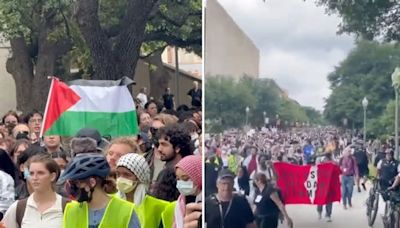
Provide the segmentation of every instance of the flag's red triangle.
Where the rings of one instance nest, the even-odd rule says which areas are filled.
[[[44,122],[42,128],[42,135],[46,134],[45,133],[61,115],[64,112],[77,103],[81,99],[79,95],[77,94],[64,83],[53,77],[46,108]]]

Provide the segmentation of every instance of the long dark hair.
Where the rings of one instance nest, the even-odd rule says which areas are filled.
[[[157,198],[172,202],[173,201],[177,200],[180,194],[176,187],[176,183],[177,183],[175,174],[175,170],[172,168],[164,168],[159,174],[155,184],[152,186],[152,190],[150,194],[151,195]]]
[[[250,190],[250,186],[249,181],[250,178],[246,167],[245,166],[241,166],[240,169],[241,170],[243,175],[240,177],[238,177],[238,184],[240,188],[244,190],[246,195],[248,195]]]
[[[16,186],[19,181],[18,171],[15,165],[10,157],[6,151],[2,149],[0,149],[0,170],[8,174],[13,178],[15,186]]]

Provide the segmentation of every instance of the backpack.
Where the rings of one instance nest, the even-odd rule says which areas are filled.
[[[16,210],[16,221],[19,227],[21,227],[21,224],[23,219],[27,204],[27,199],[29,198],[25,198],[25,199],[18,200]],[[67,203],[71,201],[70,199],[63,197],[62,198],[62,212],[64,213],[65,208]]]

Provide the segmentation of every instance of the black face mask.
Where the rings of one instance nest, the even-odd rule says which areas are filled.
[[[80,188],[74,184],[68,184],[66,187],[66,192],[79,202],[90,202],[92,199],[92,194],[94,190],[94,186],[93,188],[90,188],[90,192],[88,192],[84,189],[86,188]]]
[[[94,190],[94,188],[92,188],[90,189],[90,193],[85,190],[85,188],[80,188],[78,191],[78,196],[77,194],[76,200],[79,202],[90,202],[92,199],[92,194]]]

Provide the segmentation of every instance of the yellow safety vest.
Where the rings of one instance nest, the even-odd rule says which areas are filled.
[[[134,209],[139,219],[142,228],[155,228],[159,227],[162,218],[161,215],[162,213],[165,209],[170,203],[170,202],[159,199],[156,198],[148,195],[146,195],[142,202],[141,201],[140,205],[135,205]]]
[[[239,165],[238,164],[235,156],[233,155],[229,155],[228,160],[228,169],[233,173],[236,175],[238,174]]]
[[[127,201],[121,199],[117,197],[112,197],[106,208],[105,212],[101,221],[98,228],[107,228],[111,227],[128,228],[129,223],[131,219],[132,214],[134,210],[134,205]],[[87,202],[81,203],[74,201],[67,204],[65,209],[64,214],[63,228],[88,228],[89,224],[88,206]]]
[[[162,213],[161,215],[162,217],[163,227],[166,228],[172,228],[173,226],[174,219],[174,215],[176,204],[177,201],[173,201],[175,202],[170,202],[169,204]]]

